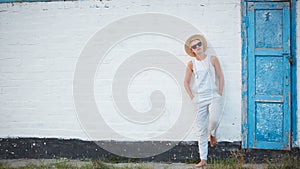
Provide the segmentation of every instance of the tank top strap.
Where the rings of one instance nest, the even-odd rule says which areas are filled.
[[[197,77],[197,69],[196,60],[195,59],[197,58],[193,58],[192,61],[194,74],[195,76],[196,79]]]

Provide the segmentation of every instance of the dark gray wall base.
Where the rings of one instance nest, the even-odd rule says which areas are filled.
[[[143,161],[160,162],[191,162],[193,163],[199,160],[198,147],[197,142],[193,141],[189,142],[181,142],[177,143],[173,142],[139,142],[142,144],[156,144],[156,145],[169,143],[176,144],[172,149],[164,153],[154,156],[146,158],[126,158],[118,156],[107,151],[98,146],[97,144],[92,141],[85,141],[74,139],[41,138],[2,138],[0,141],[0,159],[19,159],[23,158],[34,159],[57,159],[64,158],[69,159],[92,160],[100,160],[110,162],[139,162]],[[259,150],[247,150],[241,149],[241,142],[221,142],[215,147],[209,147],[209,160],[220,160],[233,159],[242,160],[247,163],[252,162],[258,163],[280,159],[287,156],[298,159],[300,160],[300,148],[295,148],[291,151],[281,151]],[[111,141],[111,143],[122,147],[133,143],[131,142],[121,142]],[[104,140],[103,143],[108,144]]]

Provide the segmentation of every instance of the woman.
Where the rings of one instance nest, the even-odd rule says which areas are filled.
[[[219,122],[219,118],[221,114],[221,97],[223,92],[224,82],[224,78],[218,58],[215,56],[208,56],[206,53],[207,43],[205,38],[201,35],[194,35],[187,39],[185,46],[185,51],[189,56],[193,57],[191,61],[189,61],[187,65],[185,78],[184,83],[185,88],[188,94],[192,101],[196,106],[197,121],[197,125],[199,137],[198,143],[200,156],[201,161],[194,166],[197,168],[203,167],[207,164],[208,146],[207,138],[208,140],[208,133],[210,137],[210,144],[213,148],[217,143],[216,132]],[[193,72],[195,76],[195,81],[196,89],[194,93],[191,91],[190,84],[190,80]],[[219,86],[216,85],[215,74],[218,80]]]

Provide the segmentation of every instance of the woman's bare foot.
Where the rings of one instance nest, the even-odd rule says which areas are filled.
[[[217,143],[217,138],[211,135],[210,138],[210,143],[211,147],[214,147]]]
[[[203,167],[207,165],[206,160],[202,160],[197,164],[196,163],[195,168],[199,168]]]

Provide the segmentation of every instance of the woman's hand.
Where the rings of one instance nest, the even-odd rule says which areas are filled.
[[[193,100],[195,96],[191,96],[191,98],[190,96],[191,100]]]

